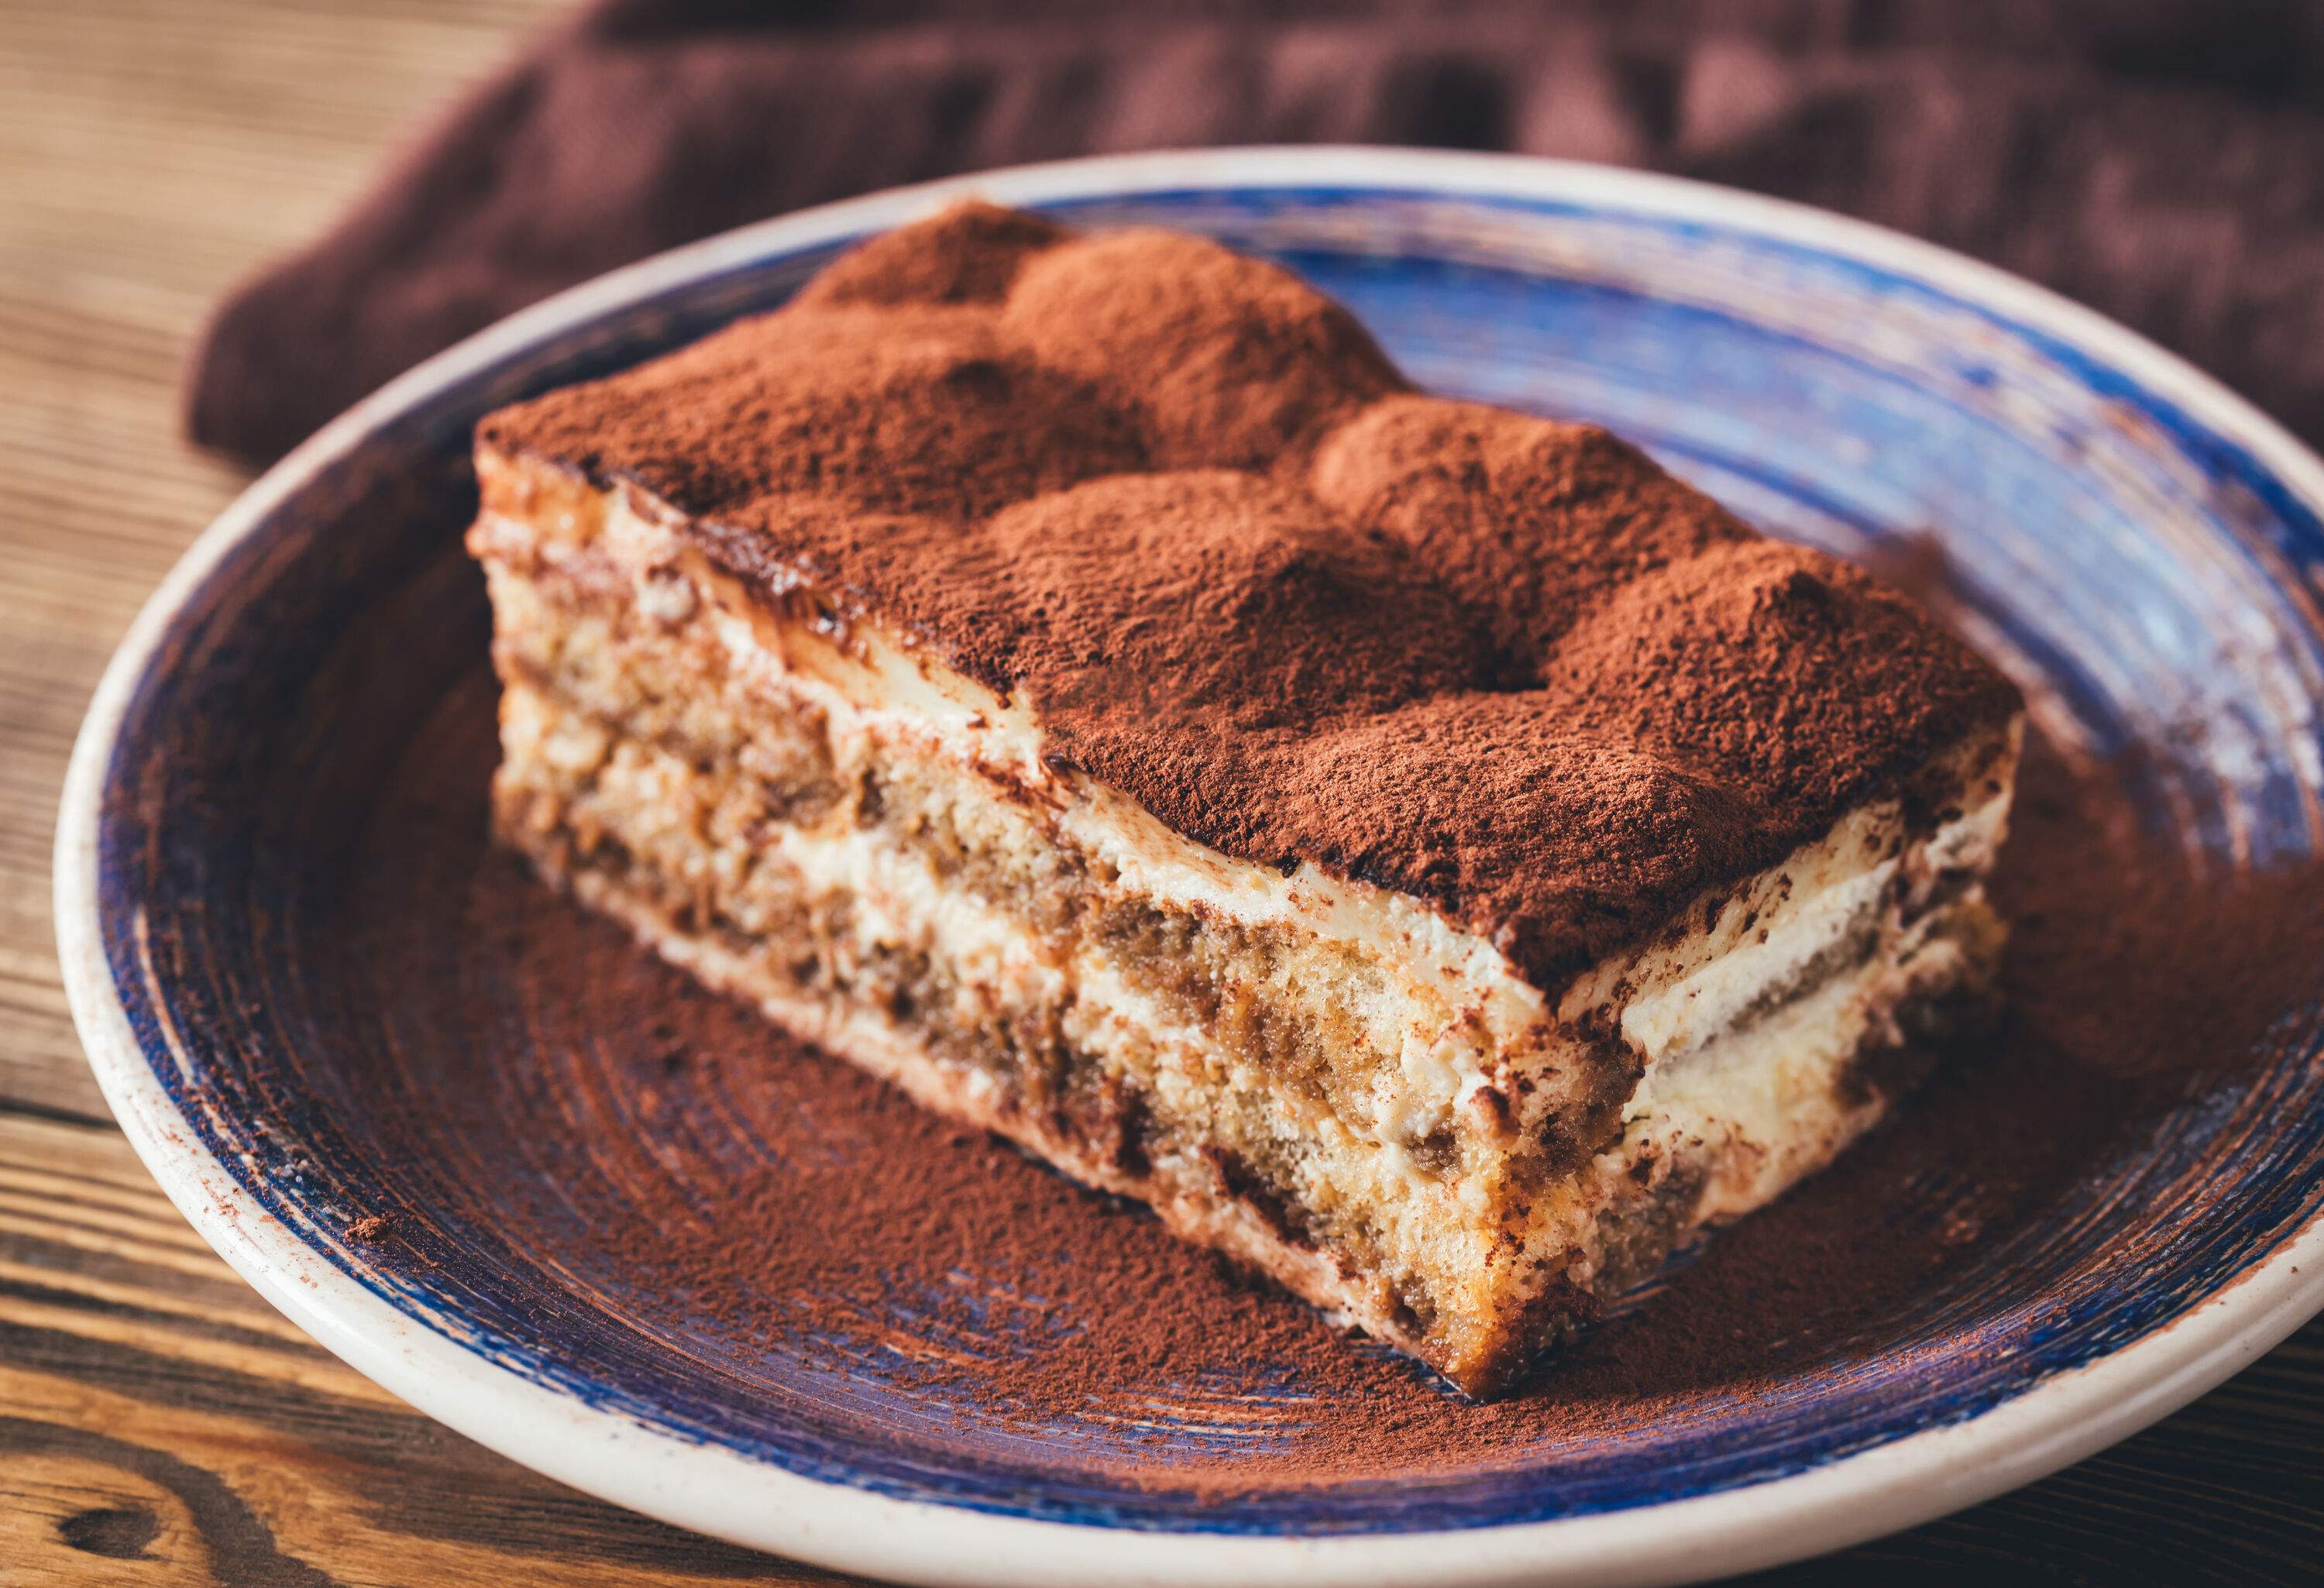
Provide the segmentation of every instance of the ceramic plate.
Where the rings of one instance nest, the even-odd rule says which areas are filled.
[[[1710,1394],[1655,1424],[1342,1484],[1262,1486],[1221,1500],[1170,1475],[1231,1456],[1233,1429],[1183,1408],[1144,1422],[1041,1426],[991,1417],[841,1332],[787,1329],[717,1328],[699,1300],[640,1283],[558,1169],[595,1131],[646,1132],[666,1173],[697,1187],[768,1152],[727,1080],[630,1084],[655,1036],[590,1018],[595,980],[662,974],[608,932],[545,966],[522,928],[564,907],[493,858],[481,838],[492,709],[481,584],[456,545],[473,506],[466,437],[490,407],[653,355],[783,299],[844,245],[968,190],[1092,226],[1160,222],[1281,260],[1350,305],[1424,386],[1608,423],[1769,530],[1852,554],[1905,535],[1939,534],[1981,645],[2043,688],[2052,733],[2148,753],[2158,818],[2239,866],[2305,854],[2318,843],[2324,469],[2282,430],[2209,380],[2093,314],[1960,257],[1834,217],[1714,189],[1590,167],[1490,157],[1314,149],[1144,156],[1044,166],[864,198],[757,226],[620,272],[521,314],[420,367],[334,423],[257,483],[196,545],[140,618],[101,686],[74,758],[57,856],[60,931],[75,1013],[105,1094],[147,1164],[194,1225],[274,1305],[361,1371],[460,1432],[595,1495],[726,1538],[884,1577],[959,1583],[1647,1582],[1736,1571],[1841,1545],[1971,1502],[2075,1460],[2185,1402],[2278,1341],[2324,1301],[2324,1130],[2315,1009],[2291,1013],[2257,1061],[2190,1099],[1996,1251],[1973,1253],[1890,1333],[1746,1399]],[[547,1042],[567,1054],[568,1085],[526,1085]],[[836,1119],[830,1152],[877,1150],[871,1125]],[[1241,1392],[1294,1408],[1311,1388],[1264,1379]],[[1038,1349],[1000,1325],[978,1350]],[[460,1109],[398,1109],[419,1087]],[[349,1233],[385,1210],[396,1240]],[[896,1296],[883,1339],[918,1326]]]

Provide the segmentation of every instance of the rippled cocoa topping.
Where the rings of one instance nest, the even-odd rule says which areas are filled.
[[[1093,237],[1051,250],[1024,266],[1002,311],[1003,324],[1044,362],[1107,387],[1139,420],[1157,467],[1270,468],[1365,402],[1406,388],[1402,377],[1352,315],[1283,270],[1185,234],[1140,229]]]
[[[693,515],[740,523],[790,517],[799,499],[821,498],[833,534],[848,511],[930,513],[965,522],[1093,476],[1145,468],[1147,453],[1132,425],[1101,390],[1038,361],[1001,332],[990,309],[969,307],[800,307],[744,322],[669,356],[610,380],[569,389],[487,418],[480,432],[487,441],[556,459],[595,476],[630,479]],[[812,534],[769,549],[780,556],[812,552],[825,544]]]
[[[1067,237],[1065,229],[1039,217],[973,201],[955,206],[919,225],[888,233],[855,247],[821,272],[793,300],[794,309],[843,304],[932,304],[1000,303],[1027,257]]]
[[[1653,465],[1634,448],[1595,426],[1556,422],[1490,406],[1407,395],[1379,402],[1328,438],[1314,463],[1312,485],[1319,498],[1349,521],[1385,530],[1460,599],[1493,638],[1513,683],[1532,682],[1548,649],[1599,600],[1646,571],[1721,544],[1757,540],[1757,533]]]
[[[721,566],[770,589],[812,582],[848,616],[882,622],[1000,693],[1021,692],[1045,720],[1054,749],[1194,839],[1247,861],[1311,863],[1418,896],[1499,945],[1545,986],[1649,931],[1692,896],[1769,865],[1863,799],[1897,791],[1933,752],[2015,712],[2015,688],[1907,603],[1823,554],[1770,541],[1602,429],[1413,394],[1353,318],[1281,270],[1195,238],[1145,230],[1077,238],[1036,218],[971,205],[875,240],[835,263],[792,304],[637,370],[500,411],[480,428],[481,443],[642,487],[689,515],[693,536]]]

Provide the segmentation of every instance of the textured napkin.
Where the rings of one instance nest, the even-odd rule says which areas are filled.
[[[426,134],[334,230],[238,289],[220,308],[193,362],[187,422],[195,439],[256,461],[272,457],[401,369],[531,300],[634,258],[798,206],[949,173],[1083,153],[1221,143],[1326,141],[1505,149],[1651,167],[1796,198],[1917,233],[2056,287],[2187,355],[2313,440],[2324,440],[2324,5],[2264,0],[1575,0],[1561,5],[1406,0],[1331,6],[1294,0],[1145,0],[1123,7],[1057,0],[865,0],[853,4],[608,0],[549,35]]]

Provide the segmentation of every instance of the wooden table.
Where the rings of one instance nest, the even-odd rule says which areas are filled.
[[[60,986],[49,915],[50,845],[59,783],[84,702],[119,633],[181,548],[245,482],[237,470],[188,448],[176,434],[176,385],[189,342],[213,297],[258,260],[310,234],[356,192],[393,139],[493,60],[549,9],[538,0],[392,0],[304,7],[288,0],[0,0],[0,1584],[309,1584],[835,1580],[628,1515],[531,1474],[422,1418],[315,1346],[236,1279],[160,1194],[114,1127],[84,1064]],[[1917,1531],[1779,1575],[1784,1580],[1956,1581],[1968,1574],[2056,1582],[2314,1582],[2324,1566],[2324,1332],[2319,1324],[2181,1415],[2070,1473]]]

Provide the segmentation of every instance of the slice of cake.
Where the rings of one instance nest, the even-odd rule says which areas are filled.
[[[1280,270],[1189,236],[1139,231],[1079,236],[1028,216],[968,205],[859,247],[786,307],[636,370],[501,411],[478,431],[482,511],[469,541],[489,575],[503,696],[497,824],[544,873],[693,973],[954,1118],[996,1131],[1486,1394],[1697,1226],[1750,1212],[1832,1159],[1911,1083],[1914,1039],[1979,1000],[2003,936],[1980,886],[2009,808],[2021,703],[2010,685],[1905,602],[1823,555],[1767,540],[1603,430],[1416,394],[1349,314]]]

